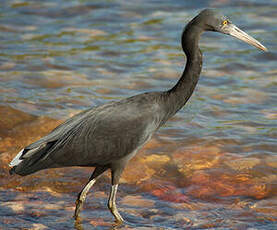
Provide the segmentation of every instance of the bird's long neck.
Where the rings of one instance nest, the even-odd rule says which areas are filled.
[[[187,62],[183,73],[181,77],[175,86],[169,90],[167,92],[168,113],[169,117],[174,115],[177,111],[181,109],[190,98],[194,90],[199,78],[202,66],[202,55],[198,45],[200,36],[203,31],[200,27],[192,23],[187,25],[182,35],[182,47],[187,57]]]

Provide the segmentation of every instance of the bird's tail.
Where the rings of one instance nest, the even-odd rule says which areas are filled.
[[[51,143],[45,143],[35,148],[31,149],[26,148],[21,150],[13,159],[8,166],[12,167],[9,172],[12,176],[12,174],[17,174],[23,176],[28,175],[35,172],[45,168],[49,167],[49,160],[45,160],[47,159],[47,153],[54,143],[50,142]]]

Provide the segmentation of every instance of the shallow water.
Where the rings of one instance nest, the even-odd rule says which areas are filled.
[[[204,64],[200,80],[192,97],[185,107],[163,127],[129,164],[123,175],[118,194],[118,207],[126,223],[116,229],[277,229],[277,142],[276,77],[277,1],[244,0],[240,1],[217,0],[209,1],[126,1],[122,0],[108,1],[73,1],[69,0],[57,1],[44,0],[39,1],[5,0],[0,3],[0,198],[0,229],[46,229],[83,228],[110,229],[113,225],[113,219],[106,206],[110,180],[108,173],[100,179],[89,194],[81,214],[82,219],[76,224],[72,218],[76,196],[90,175],[92,169],[76,168],[45,170],[24,178],[8,175],[8,162],[21,148],[44,135],[65,119],[86,108],[144,92],[167,89],[175,83],[183,70],[185,59],[180,46],[180,35],[185,24],[203,8],[214,7],[230,17],[235,24],[263,43],[271,52],[265,53],[227,36],[213,33],[204,33],[200,45],[204,55]]]

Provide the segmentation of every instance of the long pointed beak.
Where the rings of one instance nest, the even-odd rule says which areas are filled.
[[[228,24],[223,30],[223,32],[232,36],[249,44],[256,47],[257,48],[267,52],[268,51],[266,47],[264,46],[258,41],[243,31],[233,24]]]

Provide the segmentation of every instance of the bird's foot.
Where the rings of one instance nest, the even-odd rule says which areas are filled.
[[[118,217],[117,215],[116,222],[117,224],[121,224],[125,221],[124,220],[120,215]]]
[[[116,220],[114,222],[113,227],[116,228],[124,223],[124,220],[121,216],[121,219],[117,219],[116,217]]]
[[[114,215],[115,219],[115,224],[117,225],[121,225],[124,221],[124,220],[119,213],[117,209],[113,209],[115,210],[112,210],[112,214]]]
[[[77,230],[84,230],[83,226],[81,221],[82,221],[81,217],[77,216],[79,217],[75,218],[74,228]]]
[[[120,225],[123,224],[124,220],[123,218],[119,219],[116,219],[115,222],[116,225]]]
[[[83,205],[83,201],[79,199],[77,199],[75,203],[76,205],[75,209],[74,216],[73,216],[76,221],[78,217],[81,209]]]

